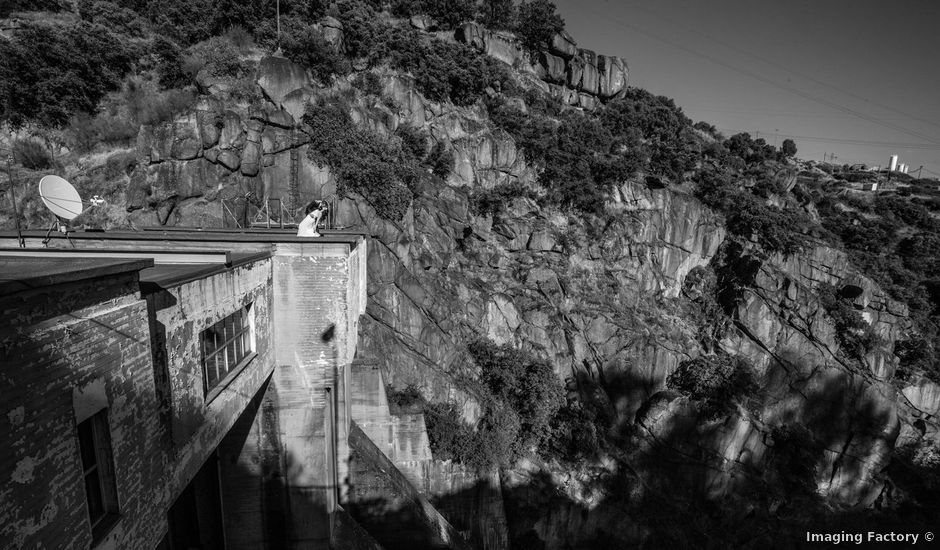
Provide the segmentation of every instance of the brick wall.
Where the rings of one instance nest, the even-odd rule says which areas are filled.
[[[55,548],[88,547],[92,540],[87,517],[72,392],[102,384],[111,406],[109,413],[119,503],[126,516],[139,516],[145,506],[140,495],[147,476],[166,467],[159,453],[150,452],[150,441],[158,437],[159,426],[153,417],[142,412],[155,406],[150,360],[146,303],[137,296],[135,274],[114,279],[56,286],[6,297],[0,304],[0,335],[0,441],[0,471],[7,475],[0,482],[0,540],[14,548]],[[157,538],[156,525],[122,521],[112,533],[113,540],[126,540],[130,530],[147,541]]]
[[[0,298],[0,441],[0,474],[0,542],[12,548],[57,548],[88,547],[91,542],[76,431],[76,412],[101,398],[107,406],[121,518],[100,547],[153,548],[167,530],[166,510],[213,452],[274,369],[270,348],[271,262],[262,261],[144,297],[140,295],[136,274],[49,287]],[[254,302],[258,356],[209,405],[204,402],[198,331],[230,313],[247,299]]]

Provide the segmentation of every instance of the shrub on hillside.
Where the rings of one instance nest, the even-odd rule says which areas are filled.
[[[473,20],[476,12],[476,2],[473,0],[420,0],[418,8],[422,11],[436,20],[439,26],[444,29],[453,29],[464,22]]]
[[[518,16],[515,30],[524,47],[533,52],[545,49],[550,45],[554,35],[564,30],[564,20],[556,13],[556,9],[553,3],[547,0],[532,0],[522,2],[518,7]]]
[[[481,24],[490,29],[503,30],[510,30],[515,28],[515,9],[512,0],[483,0],[480,7],[479,20]]]
[[[152,82],[137,78],[129,78],[126,82],[122,93],[129,117],[137,125],[155,125],[168,120],[176,115],[189,109],[194,105],[196,99],[194,93],[188,90],[173,89],[164,91],[160,91]]]
[[[213,0],[213,11],[209,15],[212,20],[213,33],[218,34],[234,27],[240,27],[244,29],[254,29],[266,21],[275,19],[277,14],[277,3],[269,0]],[[298,3],[281,0],[282,15],[289,14]]]
[[[478,52],[470,46],[433,39],[429,40],[413,29],[399,28],[394,33],[388,45],[392,66],[411,73],[419,90],[429,99],[440,102],[449,99],[455,104],[463,106],[472,104],[482,97],[485,89],[491,86],[499,87],[502,81],[508,79],[506,69],[498,62]]]
[[[661,96],[655,96],[644,90],[630,87],[626,91],[622,97],[610,102],[599,116],[602,124],[628,148],[642,151],[648,159],[649,171],[653,173],[667,176],[675,180],[680,180],[685,172],[693,168],[698,155],[693,134],[691,130],[692,122],[671,99]]]
[[[511,183],[496,186],[490,189],[479,189],[472,192],[470,199],[470,210],[474,215],[483,216],[490,214],[494,215],[498,215],[513,199],[521,197],[535,198],[532,192],[524,185],[516,180]]]
[[[771,430],[771,438],[772,444],[769,463],[771,467],[769,472],[775,475],[776,479],[787,498],[792,498],[796,496],[816,496],[816,463],[825,447],[814,440],[811,433],[804,427],[799,425],[774,426]]]
[[[862,361],[867,353],[871,351],[880,341],[869,324],[853,306],[839,295],[835,288],[827,284],[822,284],[818,290],[819,300],[832,322],[840,350],[844,355],[855,360]]]
[[[66,11],[72,8],[68,0],[6,0],[0,4],[0,17],[7,17],[11,14],[17,12],[45,11],[54,12]]]
[[[794,254],[806,245],[806,237],[800,232],[800,228],[809,227],[812,223],[804,216],[791,210],[766,205],[764,201],[733,181],[731,175],[710,171],[700,173],[695,195],[705,204],[723,213],[726,217],[726,224],[730,232],[748,239],[753,239],[767,251]]]
[[[376,96],[382,96],[383,88],[380,77],[374,72],[367,71],[358,73],[351,81],[352,85],[361,90],[364,94]]]
[[[463,421],[460,412],[454,404],[430,404],[426,406],[424,411],[430,447],[435,457],[440,460],[452,460],[470,467],[476,467],[483,470],[495,463],[491,454],[491,449],[487,447],[481,436]]]
[[[361,194],[374,206],[381,217],[394,221],[399,221],[411,203],[412,194],[405,181],[418,176],[414,171],[414,166],[395,142],[385,141],[372,132],[356,127],[349,115],[347,106],[335,98],[309,105],[303,119],[310,142],[308,153],[311,160],[329,165],[337,174],[337,192],[341,195],[351,191]]]
[[[154,67],[158,75],[160,85],[165,89],[180,88],[191,83],[193,75],[188,73],[185,69],[183,52],[175,42],[163,36],[158,36],[153,39],[150,52],[154,59]]]
[[[762,162],[766,160],[782,160],[786,157],[773,146],[768,144],[763,138],[753,139],[746,133],[739,133],[732,136],[724,143],[730,154],[741,159],[747,164],[753,164]]]
[[[150,2],[148,8],[148,17],[152,21],[158,32],[172,38],[185,47],[208,39],[216,33],[215,10],[215,0],[163,0],[159,2]]]
[[[100,99],[109,91],[117,88],[135,56],[134,52],[102,26],[82,21],[74,25],[56,26],[40,23],[26,23],[11,32],[10,39],[0,40],[0,121],[10,123],[14,128],[32,122],[47,127],[62,127],[77,113],[94,113]]]
[[[551,435],[550,420],[564,403],[563,387],[549,365],[507,345],[499,346],[487,340],[478,340],[469,346],[470,353],[481,370],[481,381],[502,407],[496,405],[500,416],[506,416],[510,410],[517,414],[521,427],[518,448],[520,452],[527,452],[543,443]]]
[[[417,409],[422,411],[426,405],[424,398],[418,387],[414,385],[410,385],[400,389],[389,386],[386,387],[386,393],[389,403],[398,409],[411,410]]]
[[[136,139],[139,129],[139,125],[122,114],[109,112],[102,112],[94,116],[82,113],[72,118],[69,124],[69,146],[80,152],[90,152],[99,144],[108,145],[127,144]]]
[[[239,50],[233,43],[223,37],[216,36],[192,46],[189,50],[190,55],[197,61],[198,65],[210,75],[216,77],[228,77],[237,78],[243,76],[249,71],[242,59]]]
[[[596,460],[599,455],[605,451],[608,445],[608,434],[611,424],[611,417],[594,403],[584,402],[575,397],[569,397],[566,402],[551,419],[551,434],[541,453],[547,458],[554,458],[570,464],[583,464],[585,460]]]
[[[102,25],[113,32],[139,38],[144,36],[148,31],[148,24],[137,12],[108,1],[94,0],[79,0],[78,9],[80,15],[84,20]]]
[[[41,170],[53,167],[53,159],[52,155],[49,151],[41,142],[31,139],[16,139],[12,145],[12,150],[14,161],[26,168],[34,170]]]
[[[452,150],[448,149],[443,142],[436,142],[432,148],[425,161],[425,163],[432,171],[435,175],[445,180],[452,172],[454,164],[454,154]]]
[[[693,400],[699,402],[701,412],[706,419],[715,419],[731,412],[734,408],[735,403],[744,401],[757,390],[753,369],[744,359],[723,354],[712,356],[703,356],[681,362],[677,370],[667,378],[667,387],[681,392]]]
[[[388,56],[388,44],[393,33],[392,27],[384,21],[380,14],[371,6],[367,3],[359,0],[343,0],[335,5],[334,15],[343,24],[343,42],[346,55],[353,59],[365,60],[371,65],[376,64]]]
[[[403,152],[415,160],[420,161],[424,159],[427,154],[427,134],[423,131],[414,127],[402,124],[396,129],[395,134],[401,141]]]
[[[613,187],[634,176],[636,172],[646,162],[638,129],[622,117],[603,111],[593,113],[557,112],[550,117],[535,110],[525,113],[510,103],[498,99],[487,101],[490,117],[494,124],[510,134],[529,162],[542,167],[538,182],[546,189],[545,200],[550,203],[578,209],[585,212],[600,213]]]
[[[284,56],[296,63],[310,69],[316,79],[327,84],[332,75],[343,75],[348,73],[351,68],[349,62],[323,39],[321,34],[313,25],[297,20],[287,20],[283,27],[281,39],[281,46]]]
[[[718,349],[718,345],[730,323],[730,319],[717,299],[719,291],[717,276],[713,268],[699,266],[692,269],[685,279],[682,289],[682,294],[689,302],[690,308],[690,319],[697,328],[697,338],[706,352],[712,352]]]

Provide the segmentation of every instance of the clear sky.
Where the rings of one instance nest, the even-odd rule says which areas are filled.
[[[554,0],[570,32],[581,47],[626,58],[630,69],[629,84],[673,98],[694,121],[704,120],[720,128],[726,136],[744,130],[777,144],[789,136],[797,143],[799,158],[823,160],[823,155],[835,153],[837,163],[887,164],[890,154],[898,154],[914,171],[923,164],[926,176],[940,178],[940,0],[610,0]]]

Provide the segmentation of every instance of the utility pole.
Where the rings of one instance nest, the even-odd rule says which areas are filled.
[[[14,223],[18,238],[18,243],[21,248],[25,248],[25,241],[22,233],[18,215],[17,205],[15,197],[15,184],[11,167],[14,160],[12,154],[7,157],[7,171],[10,184],[10,193],[13,211]]]
[[[279,0],[276,0],[276,10],[277,32],[277,52],[280,53],[281,49],[281,45],[280,40],[281,36],[280,13],[279,4],[280,4]]]

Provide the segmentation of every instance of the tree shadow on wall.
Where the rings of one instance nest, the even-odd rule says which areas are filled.
[[[806,548],[806,532],[925,532],[936,528],[940,467],[894,453],[871,474],[888,477],[884,488],[865,509],[837,504],[835,498],[853,499],[835,490],[820,496],[817,488],[836,481],[849,488],[868,473],[862,460],[880,438],[892,442],[885,404],[845,371],[836,376],[799,376],[812,370],[789,364],[783,375],[764,386],[769,391],[788,390],[784,397],[761,397],[763,415],[755,416],[742,407],[720,418],[704,421],[699,405],[673,390],[658,392],[645,402],[632,426],[613,429],[611,439],[617,448],[582,453],[567,463],[569,472],[584,471],[602,455],[613,458],[610,467],[592,469],[590,478],[583,480],[541,470],[504,472],[501,491],[511,549],[516,550],[639,548]],[[388,550],[447,547],[430,528],[420,505],[365,479],[352,479],[350,493],[360,495],[349,503],[346,510],[368,536],[336,542],[335,548],[367,548],[373,538]],[[476,486],[435,497],[434,505],[473,548],[503,548],[495,534],[505,527],[496,523],[477,525],[465,508],[478,505],[485,480]],[[273,498],[264,506],[269,514],[286,505],[284,487],[277,484],[271,470],[264,470]],[[615,388],[630,387],[633,382],[626,373],[604,383],[609,399],[617,399]],[[267,530],[273,538],[279,529],[275,520]],[[313,509],[323,504],[311,495],[308,504]],[[284,532],[277,548],[289,542]]]
[[[526,483],[503,487],[512,549],[645,547],[650,548],[804,548],[807,532],[928,531],[936,528],[940,468],[929,463],[914,464],[890,450],[893,445],[888,408],[858,380],[843,372],[838,376],[792,382],[786,399],[774,402],[766,423],[757,417],[744,423],[749,414],[742,410],[712,421],[703,421],[697,404],[671,391],[660,392],[651,398],[637,416],[638,422],[619,436],[620,451],[613,472],[595,479],[584,487],[604,496],[574,499],[546,471],[530,476]],[[856,483],[871,474],[877,490],[879,478],[887,478],[883,491],[868,495]],[[878,456],[877,446],[886,445],[884,461],[866,469],[865,461]],[[617,380],[608,387],[629,386],[630,380]],[[819,495],[816,488],[831,485],[828,495]],[[871,504],[864,507],[852,506],[859,501]]]

